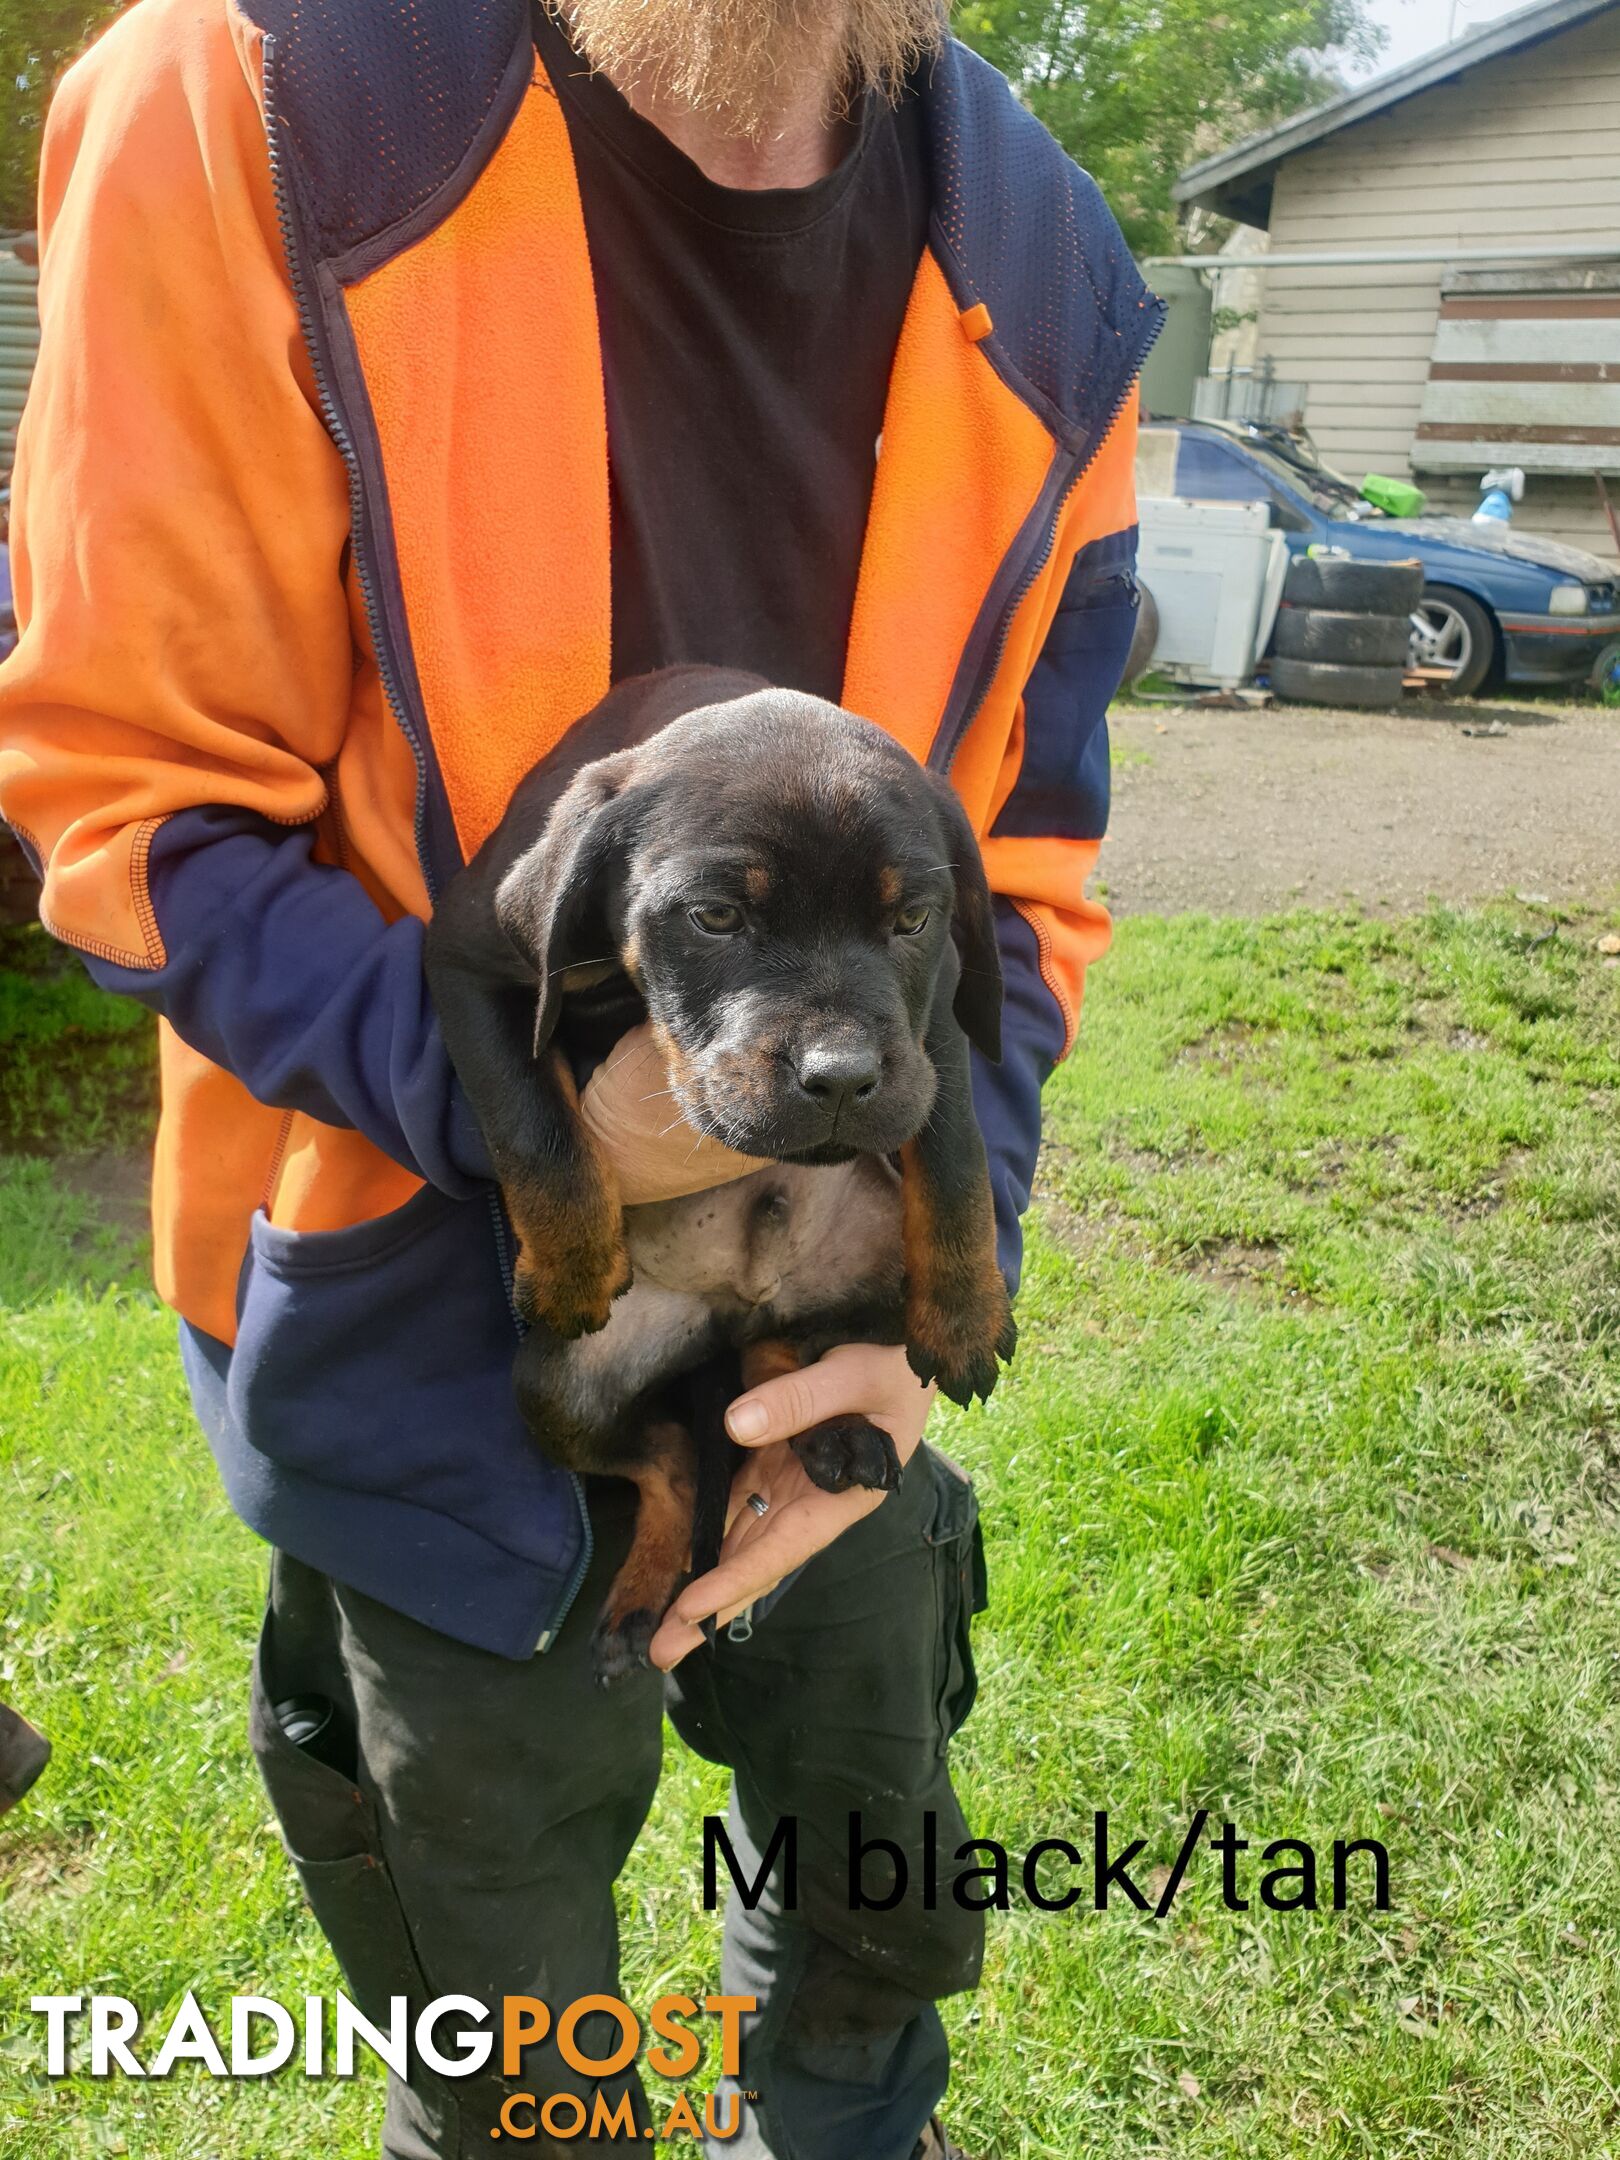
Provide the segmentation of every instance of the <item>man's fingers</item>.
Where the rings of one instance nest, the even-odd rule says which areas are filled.
[[[725,1421],[732,1440],[744,1446],[758,1446],[787,1439],[839,1415],[865,1414],[894,1389],[893,1352],[880,1346],[850,1345],[832,1350],[810,1366],[764,1381],[731,1404]],[[908,1375],[921,1404],[927,1390]]]
[[[668,1671],[704,1643],[705,1637],[702,1625],[680,1621],[671,1614],[662,1622],[649,1647],[649,1658],[655,1669]],[[773,1581],[764,1585],[745,1601],[725,1607],[712,1617],[716,1626],[724,1626],[778,1586]]]
[[[883,1495],[861,1491],[836,1495],[814,1493],[759,1523],[758,1533],[736,1544],[713,1569],[687,1586],[663,1620],[650,1645],[649,1659],[659,1670],[669,1670],[702,1641],[701,1622],[729,1618],[762,1596],[880,1502]]]
[[[755,1512],[744,1505],[733,1511],[719,1549],[718,1559],[727,1559],[764,1535],[765,1523]]]
[[[726,1605],[745,1606],[819,1549],[835,1531],[808,1501],[761,1525],[759,1533],[723,1556],[713,1569],[687,1586],[671,1609],[672,1617],[691,1624],[717,1616]]]
[[[590,1078],[581,1097],[581,1119],[615,1166],[622,1198],[627,1205],[674,1198],[727,1183],[762,1166],[756,1160],[737,1155],[710,1137],[700,1136],[671,1110],[668,1073],[651,1024],[644,1022],[624,1036]]]
[[[704,1643],[702,1627],[679,1622],[667,1615],[652,1639],[648,1652],[649,1660],[654,1669],[661,1672],[668,1672]]]

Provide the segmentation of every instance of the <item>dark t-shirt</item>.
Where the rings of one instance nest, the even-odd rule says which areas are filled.
[[[749,191],[720,187],[575,55],[557,24],[537,6],[536,40],[567,117],[580,185],[601,329],[611,476],[614,679],[681,661],[748,669],[783,685],[838,699],[892,357],[925,239],[929,201],[920,104],[909,94],[897,109],[873,95],[854,118],[843,159],[828,177],[801,189]]]

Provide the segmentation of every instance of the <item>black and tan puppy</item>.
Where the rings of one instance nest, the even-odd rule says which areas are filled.
[[[954,793],[878,728],[825,702],[718,670],[684,668],[621,685],[523,782],[501,824],[443,896],[427,937],[428,975],[451,1056],[478,1116],[520,1245],[514,1297],[529,1328],[516,1357],[518,1399],[539,1443],[569,1469],[631,1478],[641,1494],[635,1541],[597,1629],[597,1670],[605,1682],[636,1666],[691,1560],[698,1494],[723,1494],[733,1455],[718,1416],[729,1394],[850,1340],[905,1342],[913,1369],[959,1403],[988,1394],[1016,1338],[996,1252],[987,1164],[970,1102],[969,1044],[998,1057],[1001,985],[990,898],[974,835]],[[578,1075],[643,1015],[650,1018],[668,1069],[673,1116],[772,1166],[716,1191],[628,1211],[578,1108]],[[828,1490],[893,1484],[900,1470],[890,1438],[862,1420],[840,1420],[795,1442],[808,1475]]]

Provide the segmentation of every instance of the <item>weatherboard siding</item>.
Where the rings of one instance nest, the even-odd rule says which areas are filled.
[[[1620,10],[1619,6],[1538,46],[1482,65],[1283,161],[1276,175],[1269,246],[1275,253],[1615,240],[1620,248]],[[1258,344],[1283,378],[1308,384],[1307,423],[1328,460],[1351,470],[1407,476],[1439,323],[1443,264],[1277,270],[1265,277]],[[1531,474],[1517,522],[1613,556],[1614,547],[1589,474],[1567,478]],[[1476,492],[1474,480],[1417,474],[1437,506],[1466,507]],[[1593,454],[1609,472],[1620,475],[1620,451]],[[1565,360],[1592,358],[1572,345]]]

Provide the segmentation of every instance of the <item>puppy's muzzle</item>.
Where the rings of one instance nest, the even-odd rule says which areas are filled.
[[[848,1110],[872,1102],[882,1084],[883,1062],[876,1045],[856,1035],[824,1037],[803,1047],[790,1060],[793,1078],[799,1091],[828,1121],[828,1137],[834,1137]]]
[[[710,1131],[739,1153],[802,1163],[839,1163],[859,1154],[888,1155],[914,1136],[930,1115],[937,1081],[933,1067],[902,1026],[864,1016],[816,1012],[779,1015],[731,1012],[725,1038],[670,1061],[672,1092],[689,1124]]]

